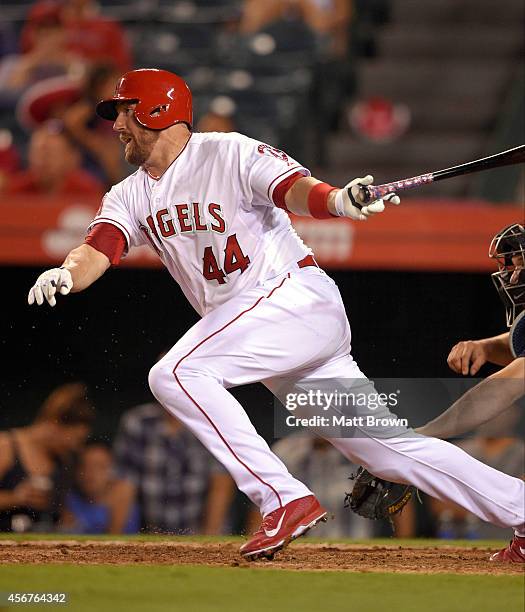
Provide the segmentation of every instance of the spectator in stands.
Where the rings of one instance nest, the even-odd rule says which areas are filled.
[[[72,80],[68,77],[59,76],[43,80],[29,87],[18,99],[14,113],[19,124],[28,134],[46,122],[55,119],[62,123],[62,119],[67,109],[80,99],[80,82]]]
[[[230,132],[235,131],[235,126],[231,117],[217,114],[210,111],[201,117],[196,126],[196,132]]]
[[[357,472],[358,466],[351,464],[325,439],[312,435],[305,431],[300,431],[278,441],[272,446],[272,450],[278,455],[294,474],[298,474],[302,481],[315,491],[322,505],[334,511],[333,519],[316,527],[315,536],[333,538],[349,537],[354,538],[367,538],[384,533],[385,537],[391,536],[392,531],[389,525],[376,525],[371,521],[343,509],[345,494],[353,486],[349,481],[350,475]],[[412,502],[399,514],[394,517],[395,536],[401,538],[415,536],[416,526],[415,508]],[[250,520],[250,529],[255,524],[253,516]],[[375,533],[375,528],[383,529],[382,533]],[[260,523],[260,514],[257,513]]]
[[[323,40],[328,52],[332,56],[342,57],[346,56],[348,45],[349,26],[352,13],[352,0],[266,0],[262,2],[258,0],[245,0],[240,27],[240,31],[244,33],[253,33],[262,29],[270,23],[290,17],[300,18]]]
[[[20,169],[20,156],[18,151],[13,142],[12,133],[6,129],[0,129],[0,193],[1,193],[9,177]]]
[[[263,3],[257,0],[244,0],[243,4],[241,21],[239,29],[243,33],[253,33],[262,29],[265,25],[284,18],[291,7],[291,0],[269,0]]]
[[[42,406],[33,423],[29,426],[0,433],[0,531],[49,530],[58,519],[62,500],[62,492],[66,486],[72,454],[79,451],[89,434],[94,418],[94,409],[86,397],[86,390],[83,384],[73,383],[60,386],[51,393]]]
[[[68,48],[67,39],[67,33],[58,7],[46,3],[34,14],[32,22],[32,43],[30,49],[22,54],[5,56],[0,64],[0,92],[4,98],[10,92],[18,94],[34,84],[48,78],[67,75],[73,79],[79,78],[83,75],[84,64],[78,54]]]
[[[22,32],[22,51],[27,52],[34,47],[34,17],[43,6],[58,7],[61,19],[67,32],[67,46],[69,50],[77,54],[89,63],[112,62],[116,65],[120,73],[126,72],[132,65],[130,46],[122,26],[118,23],[99,14],[97,3],[92,0],[56,0],[51,2],[47,0],[38,1],[29,14],[29,18]]]
[[[475,437],[463,440],[457,443],[462,449],[477,459],[496,469],[518,478],[525,478],[525,443],[523,439],[516,437],[516,430],[521,411],[518,406],[513,405],[495,418],[485,423],[476,430]],[[470,539],[503,539],[507,537],[507,530],[482,522],[476,517],[455,504],[447,503],[431,498],[430,506],[436,522],[436,536],[447,539],[465,538]]]
[[[84,82],[83,89],[80,100],[69,107],[63,115],[62,119],[70,135],[80,149],[84,154],[84,167],[88,168],[105,184],[109,186],[119,182],[129,173],[129,167],[125,162],[121,145],[114,135],[111,124],[97,116],[95,112],[96,103],[102,99],[112,97],[115,85],[121,75],[111,64],[95,64],[89,71]]]
[[[81,157],[78,150],[59,122],[50,120],[33,133],[30,140],[28,156],[28,168],[13,175],[6,185],[5,192],[9,194],[59,195],[86,195],[102,196],[104,189],[101,183],[80,167]]]
[[[139,531],[140,525],[138,508],[129,494],[129,489],[124,482],[115,478],[112,454],[109,448],[105,444],[95,443],[87,446],[81,454],[77,470],[74,488],[66,496],[64,513],[62,514],[61,527],[69,532],[86,534],[121,533],[135,533]]]
[[[346,59],[349,47],[349,31],[352,14],[353,4],[352,0],[301,0],[297,3],[301,6],[304,21],[315,32],[321,37],[321,44],[324,46],[326,55],[333,58]]]
[[[16,35],[13,22],[3,21],[0,24],[0,58],[10,54],[15,53],[17,48],[16,41]]]
[[[128,481],[129,490],[135,494],[140,507],[143,530],[156,533],[193,533],[216,534],[222,533],[233,493],[233,484],[230,477],[193,435],[156,402],[135,407],[124,414],[120,423],[114,447],[118,475]]]
[[[317,41],[317,54],[315,65],[309,66],[315,72],[311,101],[312,110],[316,120],[313,126],[314,138],[315,163],[322,165],[326,162],[326,134],[337,129],[340,119],[340,110],[345,99],[352,94],[355,87],[355,77],[353,65],[350,59],[350,27],[353,10],[353,0],[269,0],[262,2],[255,0],[245,0],[244,9],[239,28],[241,33],[250,34],[266,29],[273,23],[272,31],[282,21],[291,19],[300,20],[315,34]],[[288,29],[284,28],[285,35]]]
[[[236,110],[236,103],[228,96],[218,96],[211,101],[207,112],[199,119],[196,127],[196,131],[201,132],[231,132],[236,130],[234,117]]]

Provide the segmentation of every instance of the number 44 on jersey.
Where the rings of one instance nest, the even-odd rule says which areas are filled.
[[[228,236],[224,252],[224,256],[222,269],[211,246],[205,246],[203,260],[203,274],[205,279],[210,281],[215,280],[220,284],[226,284],[225,276],[238,270],[242,273],[246,270],[250,262],[250,258],[244,254],[238,242],[236,234]]]

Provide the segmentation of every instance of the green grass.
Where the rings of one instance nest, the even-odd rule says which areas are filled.
[[[520,612],[524,609],[523,578],[514,576],[430,575],[329,572],[304,572],[263,569],[237,568],[146,566],[73,566],[69,565],[43,566],[25,566],[5,565],[0,568],[0,591],[66,591],[69,595],[69,605],[60,608],[74,611],[117,612],[165,612],[169,611],[200,612],[310,612],[330,611],[371,612],[393,610],[435,612],[497,611]]]
[[[178,612],[325,612],[369,612],[399,610],[406,612],[490,612],[494,611],[521,612],[525,609],[523,576],[378,573],[330,572],[238,567],[123,565],[23,565],[7,564],[0,566],[0,591],[66,592],[70,595],[68,606],[33,606],[29,609],[64,609],[73,611],[116,612]],[[445,541],[421,539],[403,540],[389,538],[373,540],[343,540],[338,542],[368,546],[398,545],[403,546],[460,546],[500,548],[501,541]],[[95,540],[154,541],[172,539],[165,536],[89,536],[28,534],[22,535],[3,534],[0,539],[31,540]],[[242,542],[240,537],[176,537],[182,541],[215,542],[219,541]],[[310,537],[304,543],[328,541]],[[14,611],[21,606],[6,608]]]

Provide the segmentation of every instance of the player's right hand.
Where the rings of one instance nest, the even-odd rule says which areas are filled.
[[[482,365],[488,361],[485,344],[481,341],[469,341],[460,342],[453,347],[448,355],[447,362],[450,368],[456,373],[466,375],[474,375],[478,372]]]
[[[62,268],[53,268],[41,274],[34,285],[30,290],[28,296],[28,304],[31,305],[36,301],[37,305],[42,305],[45,299],[52,307],[56,305],[56,300],[55,295],[57,291],[64,296],[69,293],[73,285],[72,277],[68,269]]]
[[[372,185],[374,180],[371,174],[361,178],[357,178],[348,183],[345,187],[337,192],[335,198],[335,209],[338,216],[351,218],[351,219],[363,221],[376,214],[385,211],[385,201],[398,206],[400,199],[395,193],[388,194],[382,198],[368,202],[364,202],[364,188]]]

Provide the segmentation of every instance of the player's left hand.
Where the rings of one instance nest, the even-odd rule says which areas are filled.
[[[363,188],[373,184],[373,176],[368,175],[361,178],[357,178],[348,183],[345,187],[337,192],[335,200],[335,208],[338,215],[344,217],[348,217],[357,220],[364,220],[373,215],[384,211],[386,201],[397,206],[400,202],[400,198],[394,193],[388,194],[381,199],[375,200],[366,204],[363,199],[364,193]]]
[[[71,273],[65,268],[53,268],[41,274],[34,285],[30,290],[28,296],[28,304],[31,305],[35,302],[39,305],[44,304],[44,299],[48,302],[50,306],[56,306],[56,301],[55,294],[58,292],[63,295],[67,295],[70,291],[73,285]]]

